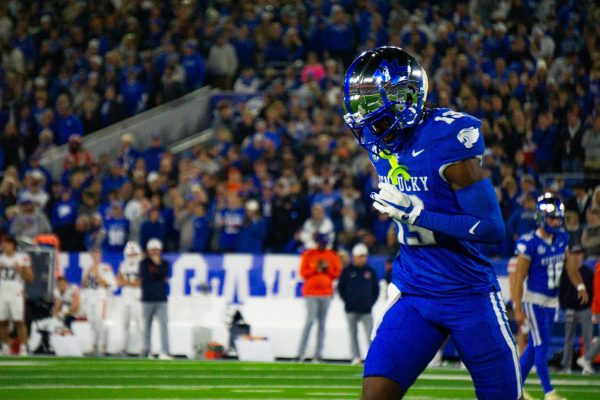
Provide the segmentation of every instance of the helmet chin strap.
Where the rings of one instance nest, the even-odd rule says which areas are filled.
[[[546,222],[543,227],[546,232],[551,235],[555,235],[560,232],[562,226],[560,225],[556,227],[553,227],[551,226]]]

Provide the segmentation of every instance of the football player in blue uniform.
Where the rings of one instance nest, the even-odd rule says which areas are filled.
[[[568,254],[567,247],[569,239],[567,234],[562,228],[564,217],[564,204],[550,193],[546,193],[538,198],[536,210],[537,229],[520,237],[516,244],[517,263],[516,268],[516,281],[513,299],[516,321],[521,324],[526,316],[530,329],[530,340],[520,360],[523,383],[534,364],[545,394],[544,400],[559,400],[563,399],[551,386],[547,363],[548,349],[553,321],[558,307],[559,284],[566,256],[566,267],[569,278],[578,291],[578,296],[583,305],[587,301],[588,295],[577,265]],[[527,290],[523,296],[524,281],[527,277]],[[532,399],[529,395],[525,393],[525,399]]]
[[[503,240],[505,229],[494,188],[480,165],[485,145],[480,130],[480,121],[470,115],[426,104],[428,81],[426,73],[414,57],[398,47],[380,47],[363,53],[351,64],[345,76],[343,92],[344,119],[362,147],[366,149],[379,178],[379,191],[372,194],[373,206],[380,212],[389,215],[397,224],[400,255],[394,259],[390,300],[365,361],[362,399],[400,399],[425,368],[447,337],[451,337],[472,377],[478,399],[521,399],[522,387],[517,351],[507,321],[498,283],[491,262],[480,252],[480,243],[495,243]]]

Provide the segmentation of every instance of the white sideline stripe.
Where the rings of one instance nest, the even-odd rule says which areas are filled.
[[[346,380],[353,379],[362,380],[362,375],[357,374],[353,376],[313,376],[306,374],[302,376],[268,375],[264,374],[258,375],[226,375],[221,376],[213,374],[205,374],[181,375],[177,374],[169,375],[162,374],[157,376],[129,375],[118,374],[118,379],[171,379],[235,379],[274,379],[297,380],[304,380],[308,379],[315,380]],[[24,379],[31,380],[60,380],[64,379],[75,380],[79,380],[83,379],[90,380],[107,380],[105,379],[115,380],[114,376],[71,376],[45,375],[30,375]],[[14,376],[10,377],[4,376],[0,376],[0,381],[10,381],[20,378]]]
[[[128,368],[111,367],[118,364],[98,364],[94,365],[64,364],[48,364],[35,365],[30,371],[36,372],[38,366],[47,367],[52,367],[52,371],[67,371],[68,373],[93,372],[97,372],[110,374],[114,371],[120,371],[146,373],[156,371],[176,371],[180,370],[191,371],[229,372],[234,371],[256,371],[289,372],[303,372],[307,373],[322,372],[350,373],[358,370],[358,367],[348,365],[348,368],[339,368],[345,365],[336,365],[337,368],[329,368],[325,366],[321,367],[317,365],[315,369],[310,369],[314,365],[304,364],[305,368],[293,368],[283,363],[280,368],[264,368],[254,367],[248,368],[231,366],[233,368],[214,368],[214,366],[206,365],[202,366],[198,365],[189,368],[185,365],[181,365],[181,368],[159,367],[153,365],[149,368],[149,364],[135,364]],[[12,366],[12,363],[7,363],[6,366]],[[3,373],[7,369],[0,369]]]
[[[29,361],[0,361],[0,367],[4,366],[15,367],[26,367],[33,366],[37,367],[42,366],[48,366],[51,364],[47,362]]]
[[[541,337],[540,335],[536,317],[534,308],[532,303],[526,303],[526,312],[528,319],[528,320],[531,324],[530,328],[533,334],[534,347],[535,346],[539,346],[541,343]]]
[[[238,375],[217,376],[213,375],[189,374],[187,375],[165,375],[148,377],[151,379],[157,378],[174,379],[228,379],[287,379],[306,379],[306,376],[283,377],[279,375],[250,375],[252,376]],[[473,382],[469,375],[454,374],[442,375],[424,373],[418,377],[418,381],[454,381]],[[587,386],[600,387],[600,379],[569,379],[553,378],[551,382],[555,385],[566,386]],[[31,375],[26,378],[29,381],[38,379],[40,380],[53,379],[114,379],[114,376],[96,377],[80,377],[49,375]],[[334,377],[312,376],[308,378],[315,380],[333,381],[336,380],[347,380],[353,378],[360,379],[360,374],[353,377]],[[119,378],[128,379],[139,379],[140,375],[119,375]],[[19,379],[16,377],[12,377],[0,376],[0,381],[9,381]],[[535,378],[531,377],[527,382],[540,382]],[[137,387],[124,384],[125,387]],[[0,386],[0,390],[6,386]]]
[[[517,385],[517,391],[518,395],[517,398],[521,398],[523,389],[522,385],[520,369],[520,365],[518,357],[516,348],[511,334],[508,330],[501,311],[498,307],[498,303],[503,300],[501,298],[499,301],[497,292],[493,292],[495,293],[490,293],[490,298],[492,303],[493,309],[495,313],[503,336],[511,352]]]
[[[126,389],[149,389],[172,390],[194,390],[203,391],[215,389],[247,390],[257,390],[256,385],[232,385],[228,384],[214,385],[170,385],[63,385],[59,384],[53,385],[34,385],[20,385],[0,386],[0,390],[26,390],[55,389],[113,389],[117,390]],[[269,385],[267,390],[288,389],[323,389],[327,390],[336,389],[340,389],[359,390],[359,385],[316,385],[300,384],[298,385]],[[410,388],[411,391],[428,390],[451,390],[458,391],[471,390],[471,387],[459,386],[423,385],[418,384]],[[572,381],[567,382],[558,380],[552,384],[556,386],[574,386],[579,388],[573,389],[579,392],[592,393],[600,393],[600,387],[595,388],[583,387],[590,385],[585,382],[578,382],[574,385]],[[531,387],[539,387],[539,382],[528,382],[526,386]],[[599,386],[597,382],[595,386]]]

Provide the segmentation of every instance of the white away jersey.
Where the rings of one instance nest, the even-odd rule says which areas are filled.
[[[139,262],[130,262],[124,261],[120,264],[119,271],[125,281],[133,283],[139,279]],[[138,287],[134,287],[126,286],[122,288],[121,293],[122,298],[132,300],[141,300],[141,289]]]
[[[62,294],[59,289],[55,287],[53,294],[55,299],[59,299],[61,303],[61,308],[60,313],[62,314],[66,313],[71,309],[73,301],[73,297],[79,290],[78,286],[74,284],[69,284],[66,289]]]
[[[83,273],[84,281],[83,279],[82,284],[85,288],[83,292],[87,299],[93,298],[100,299],[106,298],[107,294],[115,289],[116,284],[113,270],[109,264],[101,263],[98,268],[100,276],[103,280],[107,282],[107,287],[103,288],[99,283],[95,276],[86,273],[92,267],[91,265],[86,267]]]
[[[23,290],[25,282],[22,278],[21,274],[17,271],[17,267],[31,266],[30,258],[28,254],[20,252],[16,252],[10,257],[5,254],[0,254],[0,294],[9,292],[12,293]]]

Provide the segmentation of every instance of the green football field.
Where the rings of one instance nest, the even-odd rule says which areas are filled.
[[[184,360],[164,361],[140,359],[96,358],[76,359],[43,357],[9,358],[0,358],[0,399],[196,399],[358,399],[360,392],[362,368],[341,364],[328,363],[320,364],[299,364],[287,362],[269,363],[248,363],[233,361],[190,361]],[[474,399],[475,395],[468,372],[459,369],[445,368],[426,370],[405,398],[410,399]],[[560,393],[570,399],[600,399],[600,378],[577,375],[552,374],[553,382]],[[526,389],[537,398],[543,398],[536,376],[531,374]]]

